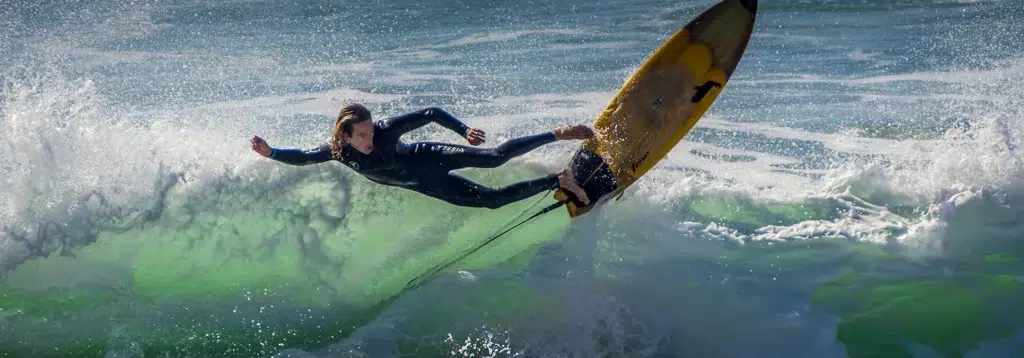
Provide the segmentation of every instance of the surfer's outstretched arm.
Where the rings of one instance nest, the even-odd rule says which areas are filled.
[[[262,155],[280,162],[293,165],[305,165],[321,163],[331,160],[333,157],[329,145],[325,145],[312,149],[305,150],[292,148],[274,148],[268,145],[262,138],[255,136],[252,140],[252,149]]]
[[[390,118],[385,122],[387,126],[387,131],[394,131],[398,136],[421,127],[431,122],[436,123],[459,134],[460,136],[465,137],[469,134],[471,128],[441,108],[435,107],[430,107]]]
[[[293,165],[305,165],[322,163],[333,159],[329,144],[320,147],[306,150],[291,148],[272,148],[272,154],[268,157],[280,162]]]

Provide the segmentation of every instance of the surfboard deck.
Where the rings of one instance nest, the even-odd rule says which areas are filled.
[[[569,165],[577,182],[585,190],[591,202],[585,206],[580,205],[561,189],[555,192],[554,199],[565,202],[569,217],[575,218],[619,195],[664,158],[693,127],[722,92],[744,53],[752,33],[757,11],[757,0],[722,0],[705,10],[675,32],[636,70],[593,124],[596,136],[582,142],[571,158]]]

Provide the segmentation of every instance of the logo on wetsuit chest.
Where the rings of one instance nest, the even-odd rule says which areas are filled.
[[[356,170],[359,170],[360,166],[359,165],[356,161],[349,161],[348,164],[350,167]]]

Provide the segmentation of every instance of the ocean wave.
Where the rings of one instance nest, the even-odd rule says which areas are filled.
[[[935,139],[896,141],[858,136],[856,131],[826,134],[734,122],[712,116],[699,128],[729,135],[691,137],[621,199],[573,223],[556,211],[461,261],[421,288],[406,292],[407,281],[477,245],[535,202],[529,199],[498,212],[452,207],[414,193],[374,185],[334,164],[290,168],[249,153],[244,142],[251,132],[269,133],[290,146],[311,142],[302,131],[267,124],[205,121],[204,112],[256,114],[268,108],[258,101],[221,102],[197,107],[179,119],[166,112],[140,123],[108,105],[89,79],[23,67],[5,73],[1,126],[0,169],[7,183],[0,192],[0,259],[4,270],[1,338],[7,347],[41,331],[27,351],[42,352],[55,346],[134,350],[256,354],[351,351],[374,355],[400,351],[460,353],[471,350],[574,356],[684,352],[705,356],[753,354],[767,347],[833,357],[837,351],[834,317],[809,307],[806,299],[820,285],[850,289],[833,275],[848,267],[858,279],[879,269],[887,277],[908,273],[937,278],[949,270],[994,276],[995,291],[1020,277],[1009,274],[1020,251],[1022,180],[1020,106],[1008,99],[984,111],[964,114],[968,119]],[[569,95],[544,94],[490,99],[474,106],[482,123],[497,122],[486,105],[517,108],[520,122],[495,124],[503,134],[549,126],[551,116],[579,118],[601,105],[606,92]],[[546,173],[568,158],[547,149],[541,157],[517,160],[501,171],[469,171],[473,176],[493,185]],[[276,105],[297,104],[289,110],[310,114],[327,111],[332,96],[362,96],[387,102],[401,97],[342,90],[264,98]],[[862,279],[872,290],[850,296],[881,297],[894,289],[891,281]],[[840,306],[837,315],[855,316],[861,308],[820,292],[823,302]],[[917,297],[951,288],[943,285],[928,285],[908,294]],[[780,336],[809,344],[787,349],[771,341]],[[524,312],[549,319],[534,323],[513,317]],[[741,332],[744,344],[731,345],[721,338]],[[111,318],[116,329],[97,329],[96,323]],[[781,334],[758,337],[758,331],[778,328]],[[707,332],[695,328],[730,321]],[[778,279],[792,284],[780,290]]]

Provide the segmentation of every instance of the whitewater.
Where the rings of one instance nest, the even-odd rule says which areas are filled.
[[[423,2],[116,1],[9,2],[0,7],[0,274],[0,357],[1017,357],[1024,354],[1024,172],[1024,8],[1018,0],[763,1],[747,54],[723,93],[689,135],[623,197],[572,222],[558,209],[494,241],[413,289],[406,283],[482,243],[516,217],[550,202],[550,192],[497,210],[456,207],[409,191],[376,185],[336,163],[293,167],[260,157],[247,144],[257,134],[276,147],[311,148],[327,141],[340,105],[363,102],[378,119],[433,105],[488,133],[488,146],[569,123],[592,123],[632,72],[677,28],[714,2],[704,1]],[[556,171],[567,163],[576,142],[555,142],[496,169],[469,169],[459,173],[496,187]],[[465,140],[435,124],[408,134],[405,141],[447,141],[462,144]]]

